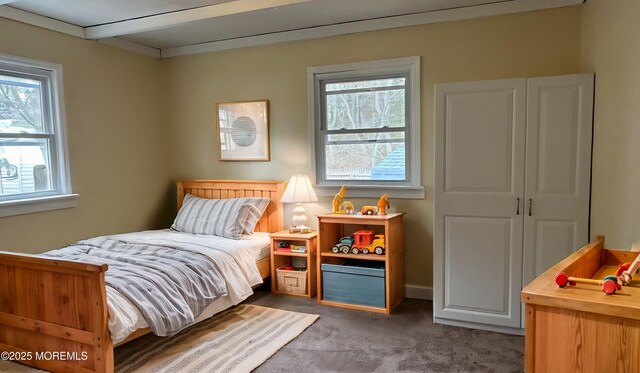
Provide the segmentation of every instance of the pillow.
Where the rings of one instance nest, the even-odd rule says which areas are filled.
[[[269,200],[265,198],[252,198],[214,199],[203,199],[187,194],[183,200],[183,204],[171,228],[181,232],[196,234],[213,235],[233,239],[237,239],[241,238],[246,229],[245,226],[248,220],[254,221],[253,225],[249,224],[250,231],[252,232],[261,215],[258,211],[261,205],[258,200]]]
[[[261,198],[255,197],[251,198],[244,198],[246,201],[240,208],[247,211],[242,211],[242,214],[246,214],[247,218],[244,225],[244,234],[253,234],[256,226],[270,202],[270,199],[266,198]]]

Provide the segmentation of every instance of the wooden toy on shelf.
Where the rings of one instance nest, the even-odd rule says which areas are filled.
[[[376,235],[374,230],[360,230],[355,232],[354,233],[354,242],[351,248],[351,252],[354,254],[362,253],[365,254],[369,254],[369,252],[373,252],[379,255],[384,255],[384,235]]]
[[[612,275],[607,276],[602,280],[590,279],[575,277],[569,277],[565,272],[560,272],[556,274],[555,279],[556,284],[560,287],[564,287],[567,285],[576,285],[576,283],[581,283],[588,284],[597,285],[601,286],[602,290],[608,295],[615,294],[616,290],[621,290],[621,285],[619,282],[617,277]]]
[[[616,272],[616,274],[620,279],[624,285],[628,285],[631,281],[633,276],[638,270],[640,267],[640,255],[637,256],[633,263],[625,263],[620,266]]]
[[[361,208],[361,214],[364,215],[375,215],[375,208],[374,206],[366,205]]]
[[[346,191],[346,185],[343,185],[339,191],[334,197],[333,201],[332,202],[332,213],[340,213],[340,208],[342,204]]]
[[[386,215],[386,208],[390,207],[387,195],[385,192],[380,198],[377,204],[378,211],[380,215]]]
[[[344,201],[340,206],[338,214],[339,213],[343,213],[350,214],[354,213],[355,208],[354,207],[353,203],[350,201]]]
[[[349,253],[354,242],[354,237],[352,236],[345,236],[340,239],[332,248],[332,252],[335,253]]]

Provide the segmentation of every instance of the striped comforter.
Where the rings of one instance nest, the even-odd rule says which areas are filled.
[[[154,334],[161,336],[173,335],[189,324],[193,323],[195,319],[210,303],[227,294],[226,283],[215,263],[208,256],[193,250],[189,250],[184,247],[177,248],[166,245],[156,245],[126,242],[104,237],[99,237],[82,241],[68,247],[43,254],[45,256],[100,264],[105,263],[110,265],[105,277],[106,284],[120,292],[138,307]]]

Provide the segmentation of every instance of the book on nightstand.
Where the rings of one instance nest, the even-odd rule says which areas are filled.
[[[291,252],[302,253],[306,253],[306,246],[296,245],[291,245]]]

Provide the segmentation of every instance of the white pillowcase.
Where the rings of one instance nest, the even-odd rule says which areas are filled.
[[[253,233],[256,225],[270,201],[268,198],[252,197],[225,199],[203,199],[187,194],[183,200],[183,204],[171,228],[178,231],[187,233],[219,236],[238,240],[244,234]]]
[[[245,197],[245,202],[240,208],[247,211],[241,211],[241,215],[246,213],[247,218],[244,224],[244,229],[243,233],[248,234],[253,234],[256,226],[258,222],[261,218],[264,213],[270,202],[270,199],[266,198],[250,197]]]

